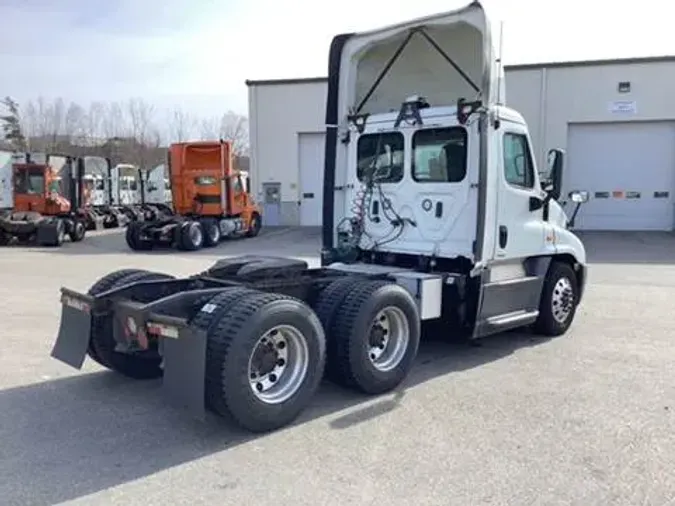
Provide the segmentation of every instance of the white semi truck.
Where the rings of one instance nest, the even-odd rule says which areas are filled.
[[[337,36],[330,47],[326,123],[322,267],[311,268],[302,260],[259,255],[221,259],[203,273],[183,278],[137,269],[114,271],[96,282],[86,294],[62,288],[62,321],[52,356],[79,369],[87,355],[103,366],[134,378],[163,377],[163,387],[169,399],[201,415],[205,407],[252,431],[271,431],[292,422],[309,404],[325,372],[336,383],[373,395],[397,389],[415,363],[423,322],[433,323],[438,332],[475,339],[522,326],[545,336],[559,336],[568,330],[583,296],[586,277],[586,253],[560,203],[564,152],[552,149],[549,166],[540,177],[527,124],[519,113],[505,106],[502,73],[493,50],[489,21],[479,1],[464,8],[371,31]],[[574,191],[568,197],[579,206],[588,198],[586,192]]]

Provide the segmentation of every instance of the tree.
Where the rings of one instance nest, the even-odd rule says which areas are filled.
[[[0,116],[0,121],[2,121],[3,137],[13,148],[19,151],[27,151],[27,144],[25,136],[23,132],[20,112],[18,103],[8,96],[1,102],[7,111],[5,115]]]
[[[223,139],[232,143],[233,153],[236,156],[240,156],[247,155],[249,151],[248,132],[248,119],[244,116],[229,111],[219,118],[211,118],[202,120],[201,125],[201,131],[202,139],[207,140],[212,140]]]
[[[221,119],[220,126],[220,138],[232,142],[234,155],[239,156],[248,155],[249,149],[248,118],[228,110]]]
[[[169,142],[184,142],[190,140],[192,137],[195,126],[195,119],[190,114],[186,112],[180,107],[176,107],[171,114],[169,121],[169,133],[170,137]]]

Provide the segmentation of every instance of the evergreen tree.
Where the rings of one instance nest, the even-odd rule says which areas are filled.
[[[26,140],[21,127],[21,121],[18,104],[10,97],[4,97],[6,98],[0,102],[4,106],[6,113],[0,116],[0,123],[2,127],[3,137],[16,151],[26,151]]]

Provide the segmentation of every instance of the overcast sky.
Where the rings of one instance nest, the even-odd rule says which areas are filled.
[[[163,108],[179,103],[197,114],[217,114],[228,109],[247,113],[246,79],[325,76],[330,39],[337,33],[373,28],[412,17],[448,10],[469,2],[465,0],[341,0],[337,2],[314,2],[289,0],[0,0],[0,96],[11,95],[22,101],[42,95],[48,98],[62,97],[85,105],[91,100],[119,100],[134,96],[144,98]],[[675,14],[674,2],[647,0],[631,3],[606,0],[484,0],[484,4],[495,20],[504,20],[504,61],[512,63],[675,54],[675,39],[671,29]]]

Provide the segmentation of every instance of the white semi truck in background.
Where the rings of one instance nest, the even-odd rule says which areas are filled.
[[[288,424],[308,406],[325,372],[335,383],[372,395],[397,389],[415,364],[423,322],[441,335],[477,339],[510,329],[527,328],[540,335],[559,336],[569,329],[583,296],[586,277],[586,252],[560,202],[564,152],[552,148],[549,166],[538,171],[528,126],[519,112],[504,106],[503,72],[493,50],[489,19],[479,1],[463,8],[371,31],[335,36],[330,49],[326,117],[322,267],[310,268],[303,260],[257,255],[221,259],[203,273],[183,278],[137,269],[115,271],[97,281],[86,295],[63,287],[61,327],[51,356],[80,369],[86,355],[106,367],[133,378],[161,378],[168,399],[201,415],[204,407],[231,419],[252,432],[270,431]],[[567,196],[579,207],[589,195],[575,190]]]

